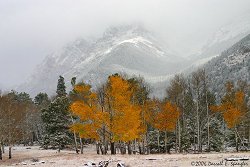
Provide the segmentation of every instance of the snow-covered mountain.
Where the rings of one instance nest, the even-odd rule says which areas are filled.
[[[197,58],[200,59],[206,59],[217,56],[223,51],[227,49],[233,45],[244,37],[250,33],[250,12],[240,15],[242,16],[232,19],[232,21],[227,24],[223,26],[212,35],[212,36],[207,42],[203,48],[200,54]]]
[[[153,85],[163,81],[168,80],[170,76],[184,67],[183,63],[185,63],[182,58],[177,57],[174,52],[161,44],[154,35],[140,26],[122,26],[118,27],[113,27],[108,29],[101,38],[93,42],[88,41],[83,39],[79,39],[60,50],[49,56],[38,66],[36,70],[26,83],[22,84],[18,89],[20,91],[25,91],[29,93],[33,96],[40,92],[46,92],[51,95],[55,92],[58,76],[61,75],[65,77],[66,85],[70,90],[70,81],[72,77],[77,77],[78,82],[83,80],[95,87],[106,81],[104,80],[111,74],[118,72],[127,74],[131,76],[134,75],[139,75],[144,77],[146,81]]]
[[[79,39],[74,42],[69,44],[60,50],[46,57],[41,64],[37,66],[35,71],[28,79],[28,80],[17,88],[18,91],[25,91],[33,95],[40,92],[48,92],[53,93],[50,91],[55,90],[55,86],[59,75],[63,75],[66,72],[72,69],[73,66],[77,65],[79,61],[87,57],[87,52],[88,48],[91,44],[86,41],[82,39]]]
[[[224,84],[228,81],[236,82],[240,80],[249,82],[250,84],[250,34],[249,34],[238,42],[233,45],[233,46],[221,53],[221,55],[213,59],[204,65],[205,70],[206,68],[211,85],[212,89],[219,94],[221,94],[224,87]]]
[[[201,67],[212,59],[218,57],[221,53],[229,48],[246,36],[250,33],[250,12],[244,13],[246,14],[239,16],[241,17],[234,18],[227,24],[221,27],[221,28],[214,32],[210,39],[209,39],[199,53],[190,57],[189,58],[190,65],[184,70],[183,69],[183,73],[191,73],[191,72],[196,70]]]

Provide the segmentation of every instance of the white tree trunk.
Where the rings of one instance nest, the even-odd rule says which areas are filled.
[[[206,104],[207,118],[207,138],[208,136],[207,143],[207,149],[209,153],[210,151],[210,124],[209,109],[207,95],[207,90],[206,92]]]
[[[200,151],[200,125],[199,121],[200,123],[199,116],[199,106],[198,97],[197,99],[197,107],[196,111],[197,123],[197,141],[198,149],[197,147],[198,151],[199,153]]]
[[[79,135],[80,143],[80,153],[83,154],[83,146],[82,139]]]

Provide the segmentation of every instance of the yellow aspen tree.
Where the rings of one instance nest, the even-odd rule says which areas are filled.
[[[234,129],[235,135],[236,149],[238,152],[238,138],[239,136],[237,130],[237,125],[239,125],[245,115],[247,111],[247,106],[245,100],[245,96],[244,92],[240,91],[235,91],[234,88],[233,84],[230,82],[229,81],[226,85],[226,95],[222,98],[221,103],[220,105],[216,106],[212,106],[210,107],[212,111],[217,112],[221,112],[226,124],[227,124],[227,127],[231,129]]]
[[[141,121],[140,128],[140,132],[139,130],[140,136],[138,142],[139,150],[140,154],[145,154],[145,153],[149,154],[149,149],[148,144],[149,146],[148,131],[148,127],[151,121],[152,117],[152,113],[153,103],[148,96],[150,91],[149,88],[142,78],[138,77],[140,78],[132,78],[128,79],[128,81],[130,85],[130,89],[132,92],[132,96],[131,101],[133,105],[137,105],[140,109],[140,123]],[[135,145],[137,141],[134,141],[134,145]]]
[[[77,92],[77,95],[80,96],[77,100],[72,103],[70,107],[71,112],[81,120],[81,122],[75,123],[71,126],[71,130],[73,130],[79,133],[81,137],[82,138],[99,140],[98,130],[101,128],[101,124],[103,120],[103,113],[99,111],[97,104],[97,97],[95,93],[91,91],[91,87],[90,85],[80,84],[82,85],[77,85],[74,87],[74,91]]]
[[[157,122],[155,122],[155,127],[160,130],[160,131],[165,132],[165,141],[164,139],[165,147],[165,151],[167,151],[167,132],[171,132],[175,131],[177,122],[180,115],[180,113],[177,106],[176,105],[171,103],[171,102],[168,101],[164,103],[161,109],[161,111],[156,114],[156,118]]]
[[[245,96],[244,92],[240,91],[235,91],[234,92],[232,83],[227,83],[226,88],[227,92],[225,96],[222,99],[222,101],[220,105],[216,106],[210,106],[211,110],[215,112],[221,112],[226,123],[228,127],[229,128],[233,128],[238,124],[240,123],[241,119],[244,115],[246,113],[247,107],[245,101]]]
[[[127,142],[131,141],[139,137],[140,117],[140,108],[136,105],[131,104],[132,91],[129,84],[127,80],[118,75],[113,75],[109,77],[107,89],[107,107],[109,116],[108,117],[107,121],[107,125],[111,133],[111,154],[114,154],[114,142],[120,141]]]

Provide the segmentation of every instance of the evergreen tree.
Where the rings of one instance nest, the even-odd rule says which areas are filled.
[[[40,91],[39,95],[38,93],[36,97],[35,95],[34,102],[35,104],[40,107],[43,108],[47,107],[49,105],[50,101],[47,94],[45,93],[41,93]]]
[[[42,112],[42,119],[44,123],[45,129],[45,135],[43,141],[43,145],[46,149],[49,146],[51,146],[60,150],[67,144],[69,144],[70,139],[69,134],[68,128],[70,119],[68,115],[69,102],[67,98],[65,97],[58,97],[49,105],[47,109],[43,109]]]
[[[210,137],[211,135],[210,142],[210,148],[211,150],[219,152],[221,149],[222,151],[223,142],[224,128],[222,123],[223,121],[221,116],[219,115],[215,115],[217,116],[212,117],[210,121]],[[206,135],[207,127],[207,125],[204,130],[203,136],[201,137],[205,140],[203,141],[205,144],[208,136]],[[207,151],[209,151],[208,149],[207,147]]]
[[[70,103],[68,98],[66,96],[66,89],[64,79],[62,76],[59,77],[57,88],[57,96],[53,102],[46,108],[42,110],[42,114],[41,117],[45,127],[45,134],[43,137],[43,145],[46,149],[48,146],[52,146],[52,148],[57,148],[59,151],[64,148],[66,144],[69,144],[71,139],[70,137],[69,128],[70,122],[69,107]]]
[[[188,151],[191,147],[193,143],[194,145],[195,139],[195,132],[196,134],[195,127],[196,127],[195,122],[195,111],[194,113],[195,104],[193,100],[193,97],[192,92],[190,86],[188,86],[187,90],[184,97],[184,103],[185,113],[184,117],[185,119],[183,122],[183,132],[181,142],[182,140],[182,147],[183,151],[189,152]]]
[[[12,89],[10,93],[8,93],[9,96],[13,98],[13,100],[15,100],[17,102],[22,103],[20,102],[28,103],[32,103],[32,99],[31,99],[29,94],[25,92],[23,92],[19,93],[13,90]]]
[[[66,88],[64,78],[61,76],[59,76],[57,87],[57,91],[56,92],[58,97],[66,96],[67,92],[66,94]]]
[[[37,135],[36,137],[38,141],[41,141],[42,139],[42,137],[45,132],[44,124],[41,118],[42,109],[48,108],[48,107],[50,103],[50,99],[49,99],[47,94],[45,93],[40,93],[35,96],[34,100],[35,106],[36,104],[37,113],[34,118],[35,126],[36,132],[37,130]]]

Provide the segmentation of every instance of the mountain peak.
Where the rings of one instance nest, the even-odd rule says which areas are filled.
[[[132,25],[122,25],[109,27],[104,33],[103,36],[104,38],[117,36],[130,35],[134,35],[143,36],[147,34],[150,34],[148,30],[146,30],[146,28],[141,25],[137,24],[132,24],[134,25],[130,24]]]
[[[150,32],[140,25],[126,25],[122,26],[111,27],[106,30],[102,37],[93,42],[88,42],[83,39],[79,39],[72,43],[70,43],[60,50],[51,55],[42,63],[28,82],[21,86],[19,90],[26,91],[33,95],[44,90],[50,95],[52,95],[56,87],[56,82],[59,75],[65,76],[66,87],[70,88],[70,79],[76,76],[78,81],[85,81],[95,87],[102,82],[110,75],[114,73],[126,73],[131,76],[134,75],[140,75],[144,77],[147,82],[156,82],[177,71],[182,67],[179,59],[177,64],[177,57],[169,50],[162,47],[156,37]]]

